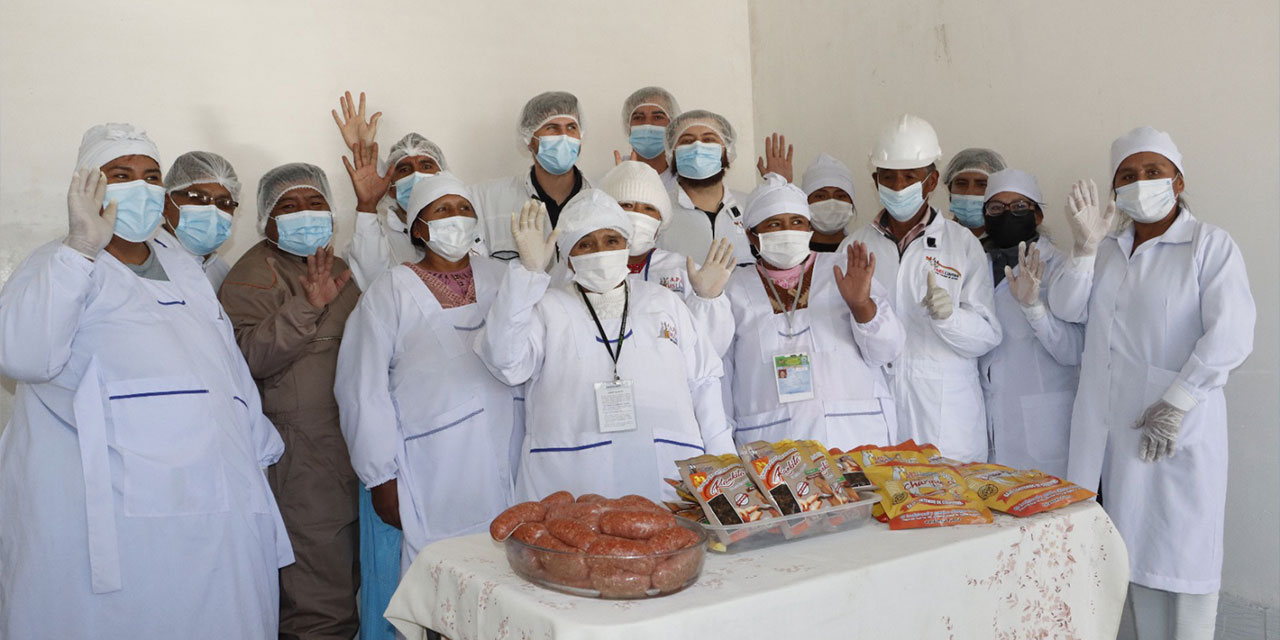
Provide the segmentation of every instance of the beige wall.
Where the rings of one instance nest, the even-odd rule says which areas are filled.
[[[1184,1],[1031,2],[912,0],[901,2],[846,2],[835,0],[752,1],[751,10],[756,128],[762,134],[779,128],[796,144],[797,176],[817,153],[825,151],[844,159],[855,172],[860,223],[878,208],[865,161],[878,126],[904,111],[923,116],[937,128],[946,160],[967,146],[988,146],[1001,151],[1010,164],[1036,174],[1050,204],[1050,224],[1061,247],[1070,238],[1060,215],[1070,183],[1085,176],[1107,184],[1109,144],[1117,135],[1144,123],[1171,132],[1185,157],[1188,196],[1198,217],[1229,230],[1245,254],[1259,313],[1254,353],[1229,383],[1231,462],[1223,590],[1271,607],[1280,606],[1280,513],[1280,480],[1277,390],[1278,226],[1280,46],[1280,3],[1264,0],[1220,4]],[[946,208],[946,194],[938,194],[933,204]]]

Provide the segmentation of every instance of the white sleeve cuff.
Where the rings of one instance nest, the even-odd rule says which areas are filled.
[[[1199,403],[1194,396],[1183,388],[1181,383],[1175,381],[1169,388],[1162,397],[1162,400],[1171,406],[1187,413]]]
[[[1029,322],[1033,323],[1043,318],[1047,315],[1047,309],[1044,303],[1038,300],[1030,307],[1019,305],[1024,315]]]

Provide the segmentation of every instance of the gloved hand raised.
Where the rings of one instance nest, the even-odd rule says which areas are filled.
[[[64,244],[90,260],[94,260],[110,241],[114,233],[117,205],[113,199],[103,210],[102,201],[106,192],[108,181],[105,175],[97,167],[82,167],[73,175],[67,198],[68,206],[69,232]]]
[[[1041,259],[1039,248],[1033,244],[1031,251],[1027,252],[1027,246],[1025,242],[1019,242],[1019,255],[1018,270],[1016,274],[1011,267],[1005,265],[1005,276],[1009,283],[1010,293],[1023,309],[1025,314],[1030,318],[1036,318],[1043,317],[1045,310],[1044,305],[1040,298],[1041,282],[1046,264]]]
[[[712,299],[721,295],[734,268],[734,255],[732,245],[727,238],[722,238],[712,244],[705,261],[700,268],[695,268],[695,264],[691,257],[686,257],[686,265],[691,285],[698,296],[705,299]]]
[[[528,270],[534,272],[544,271],[555,252],[555,243],[560,234],[559,230],[554,230],[544,239],[544,220],[547,216],[545,204],[532,198],[524,204],[520,212],[512,212],[511,217],[511,229],[521,264]]]
[[[1081,180],[1073,185],[1071,193],[1068,198],[1067,217],[1074,239],[1073,257],[1095,256],[1098,245],[1109,233],[1116,216],[1116,208],[1114,200],[1109,201],[1104,213],[1100,208],[1097,185],[1091,180],[1087,181]]]
[[[1176,408],[1162,400],[1149,407],[1133,427],[1143,429],[1140,446],[1140,456],[1143,461],[1158,462],[1164,458],[1173,456],[1181,424],[1187,412]]]
[[[927,278],[927,290],[922,303],[934,320],[945,320],[953,314],[953,302],[948,292],[937,284],[935,272],[930,268]]]

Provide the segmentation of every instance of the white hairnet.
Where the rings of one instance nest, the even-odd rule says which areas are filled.
[[[1180,173],[1184,173],[1182,155],[1168,133],[1146,126],[1134,129],[1116,139],[1111,145],[1111,175],[1113,179],[1121,163],[1130,156],[1142,152],[1153,152],[1162,155],[1171,161]]]
[[[966,148],[957,153],[949,162],[942,176],[942,182],[949,187],[954,177],[960,173],[969,172],[978,172],[989,176],[994,173],[1006,169],[1006,163],[1000,154],[994,150],[983,148]]]
[[[423,209],[440,198],[447,195],[456,195],[468,199],[479,218],[479,212],[471,193],[463,183],[453,173],[446,171],[441,171],[415,183],[410,200],[407,223],[411,224],[416,220]]]
[[[849,168],[839,160],[823,152],[804,173],[802,177],[803,190],[806,196],[810,195],[815,191],[828,187],[834,187],[844,190],[852,200],[854,196],[854,183],[852,174]]]
[[[165,191],[169,193],[197,184],[219,184],[229,191],[233,199],[238,199],[241,188],[241,183],[231,164],[220,155],[205,151],[191,151],[177,157],[164,176]]]
[[[1045,202],[1035,177],[1028,173],[1015,169],[1005,169],[995,172],[989,176],[986,190],[984,196],[984,202],[989,200],[996,195],[1003,192],[1011,192],[1025,196],[1040,206],[1041,212],[1045,212]]]
[[[152,158],[159,166],[161,162],[157,147],[144,130],[127,123],[108,123],[93,126],[84,133],[78,153],[77,168],[88,166],[98,168],[117,158],[132,155],[142,155]]]
[[[443,172],[449,169],[447,161],[440,147],[433,142],[418,133],[409,133],[402,137],[389,151],[386,160],[386,164],[380,169],[385,172],[388,167],[394,169],[395,165],[405,157],[425,156],[432,158]]]
[[[779,214],[798,214],[809,220],[810,216],[806,193],[777,174],[770,173],[765,177],[765,181],[752,192],[744,213],[744,223],[748,229],[753,229],[766,219]]]
[[[633,226],[629,216],[612,197],[598,189],[588,189],[582,191],[568,202],[559,216],[556,227],[561,232],[556,244],[561,256],[567,257],[575,244],[585,236],[600,229],[615,229],[629,241],[633,232]]]
[[[282,165],[267,172],[259,181],[257,195],[258,217],[258,233],[264,233],[269,214],[281,197],[288,191],[301,188],[313,188],[320,192],[332,208],[333,203],[326,175],[322,169],[312,164],[298,162]]]
[[[648,86],[640,89],[632,93],[624,102],[622,113],[623,133],[629,135],[631,117],[635,110],[643,105],[652,105],[660,107],[664,110],[669,119],[673,119],[680,114],[680,107],[673,95],[665,89],[655,86]]]
[[[571,117],[578,123],[580,133],[585,129],[578,99],[571,93],[559,91],[549,91],[537,95],[530,99],[523,108],[517,128],[520,149],[527,150],[535,132],[551,119],[558,117]]]
[[[671,202],[669,194],[661,178],[655,170],[646,163],[628,160],[619,164],[609,171],[600,181],[599,188],[618,202],[644,203],[655,207],[661,214],[660,231],[670,225],[671,216]]]
[[[695,125],[704,125],[715,131],[724,142],[729,162],[733,162],[736,157],[736,133],[729,121],[721,115],[705,110],[693,110],[684,112],[673,118],[666,130],[666,148],[669,153],[674,152],[677,141],[688,128]]]

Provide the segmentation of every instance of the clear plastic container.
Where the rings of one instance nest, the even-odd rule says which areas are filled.
[[[676,523],[698,534],[698,542],[677,551],[631,556],[606,556],[548,549],[522,542],[511,536],[504,542],[507,559],[512,569],[524,579],[547,588],[583,597],[613,599],[638,599],[659,597],[680,591],[697,581],[701,572],[707,546],[707,535],[697,523],[678,518]]]
[[[800,539],[855,529],[873,521],[872,508],[879,501],[879,497],[871,493],[861,493],[861,500],[816,512],[806,512],[734,525],[714,525],[698,523],[708,535],[708,547],[714,552],[734,554],[773,546]]]

